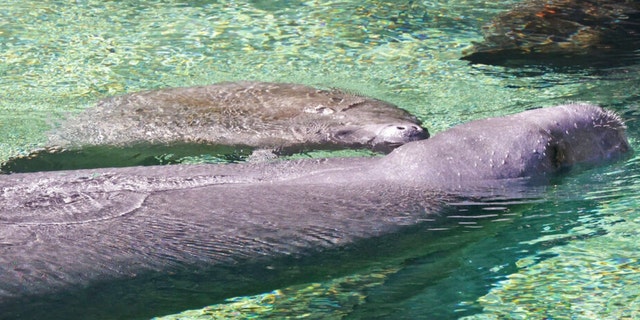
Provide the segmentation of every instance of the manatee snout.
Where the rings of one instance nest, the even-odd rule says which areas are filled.
[[[332,138],[342,144],[348,144],[355,147],[360,146],[370,147],[375,151],[387,153],[399,146],[412,141],[427,139],[430,136],[428,130],[414,123],[394,123],[376,124],[361,126],[346,127],[341,129],[334,133]]]
[[[429,134],[427,130],[415,124],[393,124],[384,126],[380,129],[372,142],[373,146],[381,145],[394,146],[396,147],[402,144],[413,141],[425,139],[429,138]]]

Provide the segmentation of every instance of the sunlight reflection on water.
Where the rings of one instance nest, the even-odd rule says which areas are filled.
[[[458,59],[463,48],[481,39],[480,28],[496,14],[518,1],[193,1],[76,1],[74,5],[61,1],[26,1],[8,0],[0,13],[0,160],[32,150],[45,142],[46,132],[58,120],[94,104],[99,98],[141,90],[172,86],[187,86],[242,79],[304,83],[324,87],[338,87],[393,102],[419,116],[432,133],[472,119],[509,113],[574,100],[598,103],[618,111],[628,120],[631,138],[638,137],[638,65],[597,72],[588,69],[565,72],[536,67],[513,69],[481,65],[471,66]],[[640,191],[637,187],[638,162],[636,157],[622,165],[584,174],[582,182],[553,187],[548,198],[532,206],[504,213],[513,203],[479,209],[481,232],[464,231],[445,239],[456,245],[414,252],[415,256],[392,259],[375,266],[363,266],[362,273],[311,284],[297,285],[254,297],[239,297],[191,314],[193,318],[251,314],[258,316],[309,315],[315,318],[333,318],[351,314],[354,318],[390,314],[412,318],[449,318],[483,312],[475,318],[540,316],[563,317],[636,317],[639,309],[638,290],[638,210]],[[380,296],[389,296],[391,301],[383,304]]]

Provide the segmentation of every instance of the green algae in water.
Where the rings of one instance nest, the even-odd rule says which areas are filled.
[[[485,319],[506,318],[521,319],[534,318],[542,316],[553,319],[636,319],[640,314],[640,263],[638,257],[638,244],[637,240],[640,235],[640,219],[638,185],[622,175],[631,175],[637,179],[639,170],[631,164],[639,162],[637,157],[628,162],[620,171],[608,173],[612,187],[605,191],[597,190],[587,193],[586,198],[603,199],[598,207],[593,209],[598,215],[558,236],[564,236],[568,242],[545,249],[532,256],[525,256],[516,262],[519,268],[518,272],[509,275],[485,295],[479,298],[479,303],[484,309],[482,313],[464,319]],[[601,235],[584,238],[585,234],[595,232]],[[544,242],[551,239],[542,237],[535,241]],[[540,259],[541,256],[547,256],[547,259]]]
[[[64,2],[8,1],[0,15],[0,59],[2,68],[0,118],[34,107],[52,114],[54,120],[79,111],[103,97],[154,88],[196,85],[235,80],[290,81],[325,87],[339,87],[393,102],[421,117],[433,133],[456,123],[503,112],[520,110],[533,94],[531,90],[505,90],[501,80],[477,71],[457,59],[459,52],[472,40],[478,40],[478,29],[488,17],[506,4],[494,5],[483,12],[470,3],[440,4],[362,2],[288,2],[286,8],[255,6],[248,2],[150,2],[80,1],[71,6]],[[16,131],[36,130],[28,142],[4,134],[6,147],[0,151],[3,160],[17,151],[32,149],[33,144],[42,145],[49,123],[19,123],[12,123]]]
[[[158,320],[167,320],[190,319],[194,320],[239,318],[246,319],[259,319],[267,317],[274,319],[300,318],[307,319],[315,319],[328,317],[333,318],[340,318],[348,315],[354,307],[364,302],[365,296],[364,291],[371,287],[380,285],[388,274],[397,270],[390,268],[385,270],[373,270],[365,274],[347,276],[331,280],[324,283],[312,283],[294,286],[276,290],[268,293],[252,296],[231,298],[226,300],[224,304],[213,305],[199,310],[190,310],[178,314],[154,318]]]

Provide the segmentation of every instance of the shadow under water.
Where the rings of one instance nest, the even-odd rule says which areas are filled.
[[[164,165],[182,163],[192,158],[202,157],[199,162],[216,163],[232,163],[244,161],[251,155],[252,148],[248,147],[228,146],[216,146],[201,144],[149,145],[142,144],[124,147],[110,146],[88,146],[81,149],[64,150],[50,149],[41,149],[24,156],[14,157],[0,164],[0,173],[20,173],[46,171],[86,169],[113,167]]]

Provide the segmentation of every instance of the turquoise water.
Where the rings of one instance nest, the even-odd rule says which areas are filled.
[[[640,64],[607,70],[557,70],[541,67],[513,69],[480,65],[472,66],[459,59],[464,48],[481,39],[481,27],[515,1],[51,1],[8,1],[3,2],[0,18],[0,161],[44,145],[47,131],[60,120],[91,105],[103,97],[152,88],[197,85],[241,79],[303,83],[323,87],[339,87],[395,103],[417,115],[433,133],[473,119],[516,112],[531,107],[578,101],[597,103],[619,112],[627,121],[632,144],[638,151]],[[224,301],[211,301],[211,306],[172,317],[211,318],[237,317],[274,318],[305,316],[314,319],[352,318],[445,319],[464,317],[476,319],[528,318],[577,319],[608,318],[635,318],[640,312],[639,253],[640,191],[636,183],[640,170],[637,158],[572,177],[551,188],[539,203],[507,207],[465,206],[458,209],[488,218],[471,221],[450,220],[443,230],[418,230],[387,246],[388,255],[368,259],[352,256],[353,264],[344,274],[333,273],[329,264],[306,282],[287,283],[258,295],[253,292]]]

